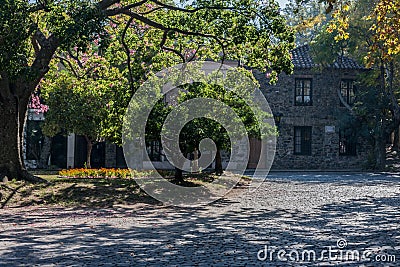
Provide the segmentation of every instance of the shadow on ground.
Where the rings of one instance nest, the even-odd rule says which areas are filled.
[[[121,204],[134,204],[138,203],[153,204],[159,204],[158,201],[149,196],[138,187],[134,180],[126,179],[58,179],[46,184],[32,184],[21,182],[17,182],[0,185],[0,207],[16,207],[38,205],[56,205],[78,207],[110,207]]]
[[[312,266],[321,264],[336,266],[361,266],[361,262],[350,259],[350,261],[329,260],[327,253],[320,259],[322,251],[329,248],[336,249],[338,238],[348,241],[342,252],[358,250],[361,256],[364,251],[370,251],[368,261],[362,262],[367,266],[397,266],[392,262],[376,262],[375,255],[394,255],[400,260],[399,246],[400,240],[399,227],[400,209],[400,197],[395,197],[367,198],[325,205],[316,210],[310,211],[275,209],[277,210],[236,207],[238,203],[232,200],[222,200],[215,203],[211,207],[194,209],[182,209],[166,207],[158,209],[148,206],[136,209],[58,209],[8,212],[1,217],[0,248],[0,266],[16,266],[26,264],[48,264],[90,266],[106,265],[115,266],[259,266]],[[291,261],[286,254],[287,261],[280,261],[277,257],[277,252],[282,248],[295,259],[297,250],[300,258],[303,250],[315,250],[317,259],[304,263]],[[264,261],[257,260],[257,253],[266,247],[277,250]]]

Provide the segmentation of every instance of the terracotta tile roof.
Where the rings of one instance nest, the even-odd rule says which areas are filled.
[[[314,61],[310,54],[310,49],[309,45],[305,45],[295,48],[292,52],[292,61],[296,69],[297,68],[307,68],[305,69],[312,68],[318,66]],[[327,67],[329,67],[337,69],[358,69],[356,70],[366,69],[365,67],[359,64],[359,63],[352,59],[344,56],[339,56],[337,60],[332,64]]]

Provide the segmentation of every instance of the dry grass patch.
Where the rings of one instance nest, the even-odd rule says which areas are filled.
[[[0,208],[7,207],[18,207],[36,205],[75,207],[110,207],[124,205],[132,205],[141,204],[160,205],[161,203],[148,195],[142,190],[139,187],[133,179],[122,179],[116,178],[110,179],[96,178],[98,179],[72,178],[59,178],[56,174],[51,175],[37,175],[45,179],[50,182],[46,184],[34,184],[18,181],[10,181],[6,183],[0,183]],[[196,174],[185,177],[186,186],[200,186],[213,181],[220,177],[209,174]],[[248,179],[243,178],[238,184],[240,188],[249,183]]]

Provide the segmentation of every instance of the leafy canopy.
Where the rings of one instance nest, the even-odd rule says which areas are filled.
[[[84,58],[81,67],[69,58],[63,58],[63,61],[68,61],[74,73],[66,69],[60,69],[58,65],[53,65],[52,68],[41,83],[41,88],[42,95],[46,103],[49,107],[46,117],[44,128],[44,133],[52,137],[63,130],[67,133],[74,133],[87,136],[91,141],[96,141],[106,137],[110,137],[109,134],[116,132],[112,127],[109,122],[115,119],[115,109],[118,109],[118,97],[129,96],[128,92],[127,81],[122,74],[117,68],[113,67],[103,58],[99,56],[91,56],[93,57]]]
[[[0,26],[1,30],[0,47],[1,58],[0,71],[6,76],[15,79],[19,77],[29,80],[27,73],[31,73],[30,80],[38,82],[48,70],[49,63],[55,52],[70,52],[75,47],[84,52],[88,43],[98,40],[101,48],[105,47],[114,42],[120,42],[127,57],[134,51],[149,50],[153,52],[145,62],[150,62],[159,67],[165,63],[171,64],[177,61],[188,61],[201,58],[216,60],[227,59],[240,60],[243,64],[256,68],[273,70],[273,74],[283,71],[291,73],[292,69],[289,52],[293,47],[293,33],[279,12],[278,5],[273,1],[245,0],[211,0],[181,1],[179,5],[167,0],[103,0],[99,1],[73,0],[44,1],[36,0],[3,0],[0,6]],[[134,69],[133,62],[126,62]],[[130,74],[134,77],[134,70],[130,70]]]
[[[253,0],[237,1],[190,1],[178,6],[172,3],[153,1],[115,1],[100,14],[98,12],[99,5],[89,4],[85,1],[63,1],[61,5],[50,5],[36,14],[36,20],[40,21],[38,28],[47,35],[63,36],[58,39],[62,44],[56,53],[54,65],[43,81],[41,89],[50,108],[47,118],[47,133],[54,135],[56,130],[64,129],[68,132],[83,133],[98,138],[105,138],[117,143],[121,143],[121,132],[123,117],[130,98],[148,76],[164,68],[178,63],[204,59],[223,60],[228,59],[261,69],[270,69],[274,73],[282,71],[291,72],[292,68],[289,51],[293,46],[293,32],[286,26],[276,3]],[[84,104],[85,99],[98,99],[98,103],[89,106]],[[58,73],[57,63],[64,67],[62,73]],[[98,68],[97,76],[90,75]],[[114,88],[105,88],[110,84],[114,84]],[[75,117],[72,122],[67,116]],[[96,118],[88,122],[86,118]],[[63,99],[68,102],[61,105]],[[74,103],[76,107],[69,111]],[[73,88],[65,92],[66,88]]]

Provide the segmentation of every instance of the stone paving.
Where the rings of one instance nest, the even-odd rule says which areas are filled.
[[[400,175],[388,174],[370,174],[272,173],[255,193],[235,194],[206,207],[191,209],[152,206],[146,205],[108,209],[21,208],[0,210],[0,266],[400,266]]]

